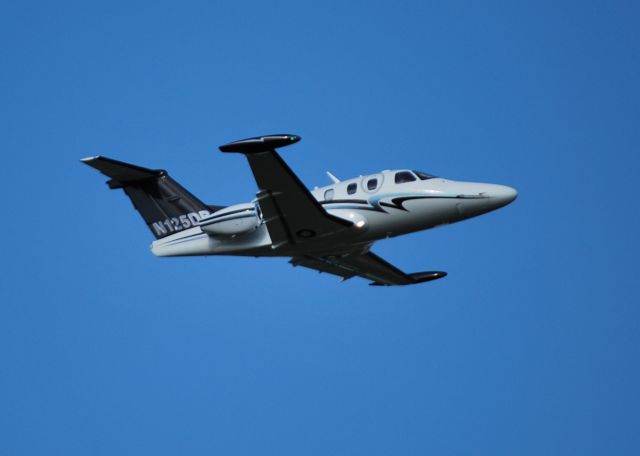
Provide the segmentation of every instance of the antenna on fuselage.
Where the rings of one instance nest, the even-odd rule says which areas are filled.
[[[331,173],[332,172],[326,171],[327,176],[332,180],[335,185],[341,181]]]

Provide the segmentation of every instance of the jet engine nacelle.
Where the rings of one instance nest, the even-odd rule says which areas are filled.
[[[214,235],[236,235],[246,233],[256,229],[261,223],[260,217],[256,212],[254,205],[238,205],[226,208],[213,214],[200,222],[200,227],[204,232]]]

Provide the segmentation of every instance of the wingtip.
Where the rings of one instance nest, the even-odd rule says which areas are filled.
[[[219,146],[219,150],[222,152],[234,152],[246,154],[257,153],[275,149],[296,143],[302,138],[298,135],[288,134],[276,134],[274,135],[269,135],[254,137],[236,141]]]
[[[80,159],[81,162],[86,163],[90,162],[96,159],[100,158],[100,156],[90,156],[88,157],[87,157]]]
[[[427,271],[423,272],[408,274],[416,283],[421,283],[439,279],[446,277],[448,274],[444,271]]]

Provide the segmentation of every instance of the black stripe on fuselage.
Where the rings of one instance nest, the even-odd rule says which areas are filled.
[[[409,211],[404,207],[404,203],[411,200],[430,199],[472,199],[487,198],[485,197],[479,197],[471,195],[468,196],[464,195],[449,196],[435,195],[421,195],[419,196],[408,196],[392,198],[391,203],[381,202],[378,204],[388,207],[394,208],[405,211]]]
[[[468,195],[445,196],[441,195],[419,195],[414,196],[405,196],[392,198],[391,202],[380,201],[377,206],[371,205],[370,201],[358,199],[326,200],[321,202],[322,205],[329,204],[339,203],[362,204],[367,206],[365,207],[358,207],[359,210],[365,210],[388,213],[382,207],[392,208],[404,211],[409,211],[404,207],[404,203],[411,200],[430,199],[476,199],[487,198],[485,197],[480,197],[472,195],[466,196]]]
[[[319,202],[321,205],[338,204],[350,204],[363,205],[363,207],[356,207],[356,209],[360,210],[386,213],[386,211],[380,207],[372,206],[367,200],[359,199],[337,199],[335,200],[327,200]],[[339,207],[335,209],[340,209]]]
[[[361,199],[337,199],[333,200],[329,200],[321,201],[320,204],[325,204],[344,203],[365,204],[369,204],[367,200]]]

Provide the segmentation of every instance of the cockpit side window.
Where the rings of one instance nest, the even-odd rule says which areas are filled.
[[[423,172],[417,171],[414,170],[414,173],[422,180],[426,180],[434,178],[436,178],[437,177]]]
[[[395,183],[398,184],[416,181],[416,177],[411,172],[407,171],[400,171],[395,174]]]
[[[351,195],[352,194],[356,193],[357,189],[357,183],[350,183],[347,187],[347,194]]]

